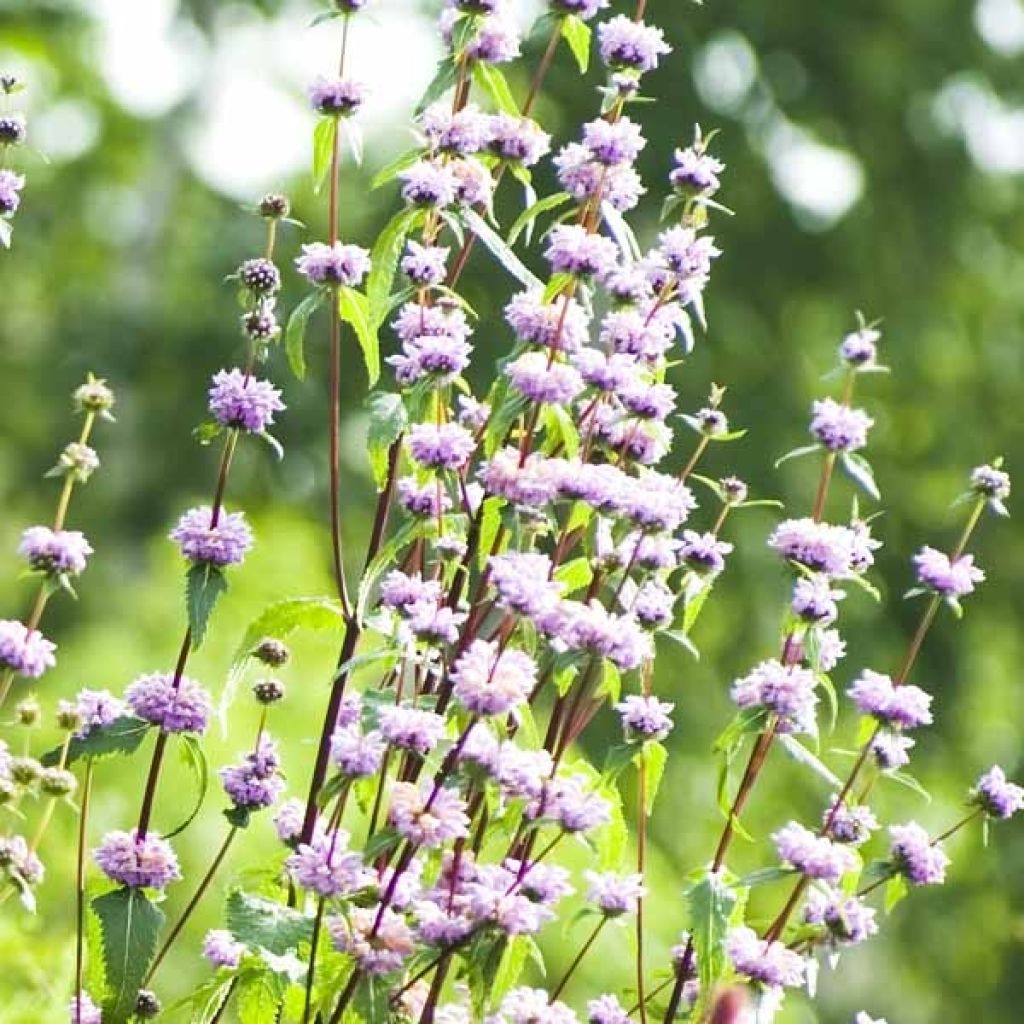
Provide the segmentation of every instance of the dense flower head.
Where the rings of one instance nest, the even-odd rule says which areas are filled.
[[[363,866],[362,854],[349,849],[349,835],[343,828],[331,833],[318,830],[309,843],[300,843],[286,861],[285,867],[296,885],[319,896],[327,898],[352,893],[371,885],[375,875]]]
[[[468,342],[459,337],[446,334],[425,334],[403,341],[401,353],[386,358],[386,362],[394,367],[396,380],[400,385],[408,387],[427,377],[433,377],[438,384],[447,384],[455,378],[469,365],[472,347]]]
[[[449,254],[449,248],[433,245],[424,245],[410,238],[406,244],[406,249],[400,264],[402,270],[416,286],[423,287],[437,285],[444,282],[447,272],[446,262]]]
[[[221,370],[214,375],[209,392],[209,406],[211,414],[216,421],[229,428],[237,428],[251,433],[262,434],[273,421],[274,413],[284,410],[285,406],[280,398],[281,392],[268,381],[260,380],[236,368],[231,370]]]
[[[431,711],[401,705],[380,707],[378,714],[378,727],[384,738],[391,744],[400,748],[414,751],[422,755],[429,753],[441,740],[445,732],[445,718]]]
[[[791,606],[794,614],[803,621],[815,624],[828,624],[834,622],[838,615],[837,598],[842,596],[842,592],[834,591],[827,577],[816,575],[812,577],[800,577],[795,581]]]
[[[725,169],[725,165],[706,151],[703,146],[694,145],[683,149],[676,149],[674,156],[674,166],[669,176],[670,181],[675,188],[686,195],[713,195],[720,187],[719,174]]]
[[[432,580],[424,581],[419,573],[410,575],[396,569],[389,572],[381,582],[380,591],[381,603],[386,607],[404,611],[415,605],[427,603],[439,604],[442,594],[440,583]]]
[[[721,572],[725,566],[725,557],[734,550],[732,544],[721,540],[713,533],[700,534],[692,530],[685,530],[682,535],[679,555],[688,568],[700,575],[712,576]]]
[[[244,261],[238,269],[237,274],[239,280],[251,292],[258,295],[268,295],[278,291],[281,284],[280,272],[275,264],[269,259],[261,257]]]
[[[537,667],[532,658],[523,651],[512,649],[500,650],[497,643],[476,639],[455,663],[450,673],[454,686],[453,695],[468,711],[478,715],[502,715],[512,711],[527,700],[537,681]]]
[[[174,676],[168,673],[154,673],[140,676],[125,689],[125,698],[134,715],[170,733],[190,733],[199,734],[205,731],[212,709],[210,697],[202,686],[188,677],[181,676],[176,687]]]
[[[281,329],[278,323],[272,307],[269,303],[262,303],[256,308],[243,313],[240,320],[243,332],[251,339],[256,342],[267,342],[277,337]]]
[[[772,835],[780,859],[809,878],[838,884],[842,877],[859,866],[859,859],[848,847],[819,836],[797,822],[790,822]]]
[[[629,1024],[630,1019],[629,1015],[617,997],[612,994],[604,994],[596,998],[589,1000],[586,1007],[588,1024]]]
[[[580,304],[573,298],[563,298],[555,303],[545,303],[541,290],[531,290],[516,294],[505,307],[503,315],[518,339],[543,347],[572,352],[583,346],[588,340],[589,316]]]
[[[1011,479],[1008,473],[997,466],[985,464],[974,468],[970,475],[970,488],[976,493],[997,501],[1004,501],[1009,498],[1011,491]]]
[[[436,481],[428,481],[422,485],[412,476],[400,478],[397,483],[398,499],[403,508],[411,515],[421,518],[437,518],[440,513],[450,510],[452,504],[447,492],[438,488]]]
[[[403,640],[415,639],[425,643],[434,645],[453,644],[458,639],[459,627],[466,618],[466,612],[458,612],[447,606],[439,607],[428,601],[409,606],[405,611],[405,621],[400,635]]]
[[[309,87],[308,92],[310,103],[314,110],[323,115],[335,117],[346,117],[356,113],[367,97],[368,89],[364,83],[352,79],[336,76],[319,76]]]
[[[75,410],[79,412],[100,414],[110,418],[109,410],[115,405],[115,396],[113,391],[104,380],[96,378],[90,373],[86,381],[75,389],[72,394],[72,399]]]
[[[879,768],[883,771],[894,771],[903,767],[909,762],[910,756],[909,751],[915,746],[915,740],[899,733],[883,730],[872,740],[871,752]]]
[[[879,330],[866,326],[846,335],[841,342],[839,349],[839,356],[843,362],[856,367],[870,366],[875,363],[877,356],[877,343],[881,337]]]
[[[16,876],[20,888],[22,884],[34,887],[43,880],[45,869],[41,860],[22,836],[18,835],[0,836],[0,870],[9,877]]]
[[[614,706],[619,713],[626,735],[646,740],[662,740],[668,735],[673,726],[671,714],[675,704],[664,702],[653,696],[629,695]]]
[[[879,827],[879,822],[867,804],[850,805],[844,802],[836,806],[839,798],[837,793],[823,815],[823,826],[828,826],[828,833],[835,841],[853,846],[859,846],[866,842]]]
[[[909,684],[895,685],[889,676],[869,670],[864,670],[848,691],[861,713],[872,716],[883,724],[904,729],[911,729],[932,723],[931,704],[932,696],[920,688]]]
[[[81,531],[54,530],[47,526],[39,525],[27,528],[22,535],[18,551],[32,569],[54,575],[76,576],[86,569],[88,556],[93,553],[93,549]]]
[[[610,0],[548,0],[549,4],[554,11],[565,14],[572,14],[586,21],[593,19],[599,11],[608,7]]]
[[[973,555],[965,554],[955,558],[926,545],[913,559],[918,582],[922,587],[948,599],[958,599],[972,592],[977,584],[985,580],[985,573],[974,564]]]
[[[474,104],[470,103],[458,110],[452,110],[450,104],[436,103],[427,108],[420,116],[418,125],[431,149],[453,155],[466,156],[480,151],[491,138],[491,123],[488,115],[484,113]]]
[[[521,43],[519,30],[510,14],[500,11],[481,20],[476,33],[466,44],[465,53],[470,60],[488,64],[506,63],[515,59],[520,55]]]
[[[20,193],[25,183],[25,177],[3,167],[0,171],[0,216],[9,216],[15,213],[19,207],[21,198]]]
[[[569,650],[588,651],[602,655],[623,671],[635,669],[651,656],[653,648],[650,636],[631,614],[620,615],[607,611],[596,599],[586,603],[564,599],[551,612],[540,619],[539,624],[544,633],[552,637],[556,647]]]
[[[550,579],[553,570],[550,558],[545,554],[522,552],[510,552],[503,555],[492,556],[489,562],[491,573],[491,583],[497,592],[500,605],[506,609],[531,618],[535,618],[554,609],[560,599],[562,585]]]
[[[245,944],[236,940],[229,931],[220,929],[209,930],[203,940],[203,955],[214,968],[227,968],[232,970],[238,967],[246,950]]]
[[[87,482],[95,470],[99,468],[100,462],[98,455],[89,445],[77,441],[66,444],[59,457],[55,470],[63,475],[69,476],[82,483]]]
[[[273,823],[276,834],[282,842],[291,844],[298,839],[302,830],[305,808],[303,802],[296,798],[292,798],[282,803],[273,817]]]
[[[485,1024],[577,1024],[577,1017],[567,1005],[557,1000],[552,1001],[546,989],[522,987],[510,990],[502,1000],[497,1013],[489,1016],[485,1020]]]
[[[556,822],[564,831],[573,833],[586,832],[605,824],[610,820],[610,806],[608,801],[594,790],[590,781],[580,775],[569,775],[555,778],[546,783],[540,797],[527,808],[528,817],[541,817]]]
[[[127,713],[127,707],[125,703],[106,690],[83,689],[75,696],[74,709],[78,727],[75,734],[77,738],[84,738],[94,729],[107,727]]]
[[[648,470],[631,482],[632,486],[622,495],[622,511],[640,530],[672,532],[684,523],[692,510],[696,508],[696,500],[688,487],[672,476]]]
[[[303,244],[302,253],[294,262],[298,270],[312,285],[340,285],[346,287],[358,287],[370,268],[370,257],[367,250],[354,244],[346,244],[339,241],[331,245],[319,242]]]
[[[253,542],[252,533],[242,512],[229,513],[221,509],[215,525],[213,521],[213,511],[208,505],[190,509],[182,515],[174,529],[169,533],[169,538],[178,544],[183,557],[194,563],[200,563],[218,567],[240,564],[244,559]]]
[[[851,407],[829,398],[813,402],[813,414],[810,426],[810,432],[824,447],[833,452],[852,452],[864,447],[867,443],[867,434],[874,421],[862,410]]]
[[[374,976],[386,974],[398,970],[415,949],[414,934],[403,916],[388,908],[380,909],[374,906],[352,908],[343,916],[328,918],[327,926],[334,948],[352,957],[361,971]]]
[[[279,773],[280,761],[276,745],[270,737],[262,735],[255,750],[245,755],[238,764],[224,767],[218,772],[225,791],[235,807],[251,811],[271,806],[281,795],[284,785]]]
[[[570,143],[562,148],[553,160],[561,187],[579,202],[599,198],[621,212],[627,211],[635,207],[645,191],[642,181],[633,166],[627,162],[613,165],[601,164],[587,146],[581,143]]]
[[[431,423],[419,423],[411,428],[409,438],[409,450],[413,459],[423,467],[438,470],[452,470],[461,468],[467,463],[476,447],[476,443],[472,433],[458,423],[444,423],[439,425]]]
[[[96,1005],[87,992],[82,990],[72,997],[68,1006],[69,1024],[102,1024],[102,1009]]]
[[[864,941],[877,933],[876,911],[863,903],[859,898],[829,889],[811,889],[804,910],[804,920],[809,924],[825,926],[833,943],[856,944]]]
[[[788,949],[782,942],[762,940],[753,929],[746,926],[734,928],[728,933],[726,947],[728,956],[737,972],[770,988],[800,986],[804,978],[804,961],[798,954]]]
[[[623,164],[632,164],[646,144],[640,126],[625,116],[614,122],[599,118],[584,125],[583,132],[583,145],[594,161],[608,167]]]
[[[561,480],[560,463],[539,453],[532,453],[523,463],[518,448],[507,447],[498,451],[480,467],[480,480],[488,494],[502,497],[514,504],[532,508],[538,508],[555,499]]]
[[[784,732],[790,731],[813,732],[815,725],[815,708],[819,699],[814,691],[816,683],[814,673],[803,667],[783,664],[775,660],[766,660],[757,665],[749,674],[734,682],[731,692],[732,699],[740,709],[762,707],[780,717],[779,729]]]
[[[400,173],[399,178],[402,183],[401,195],[404,201],[410,205],[428,208],[449,206],[455,202],[457,181],[449,167],[436,161],[423,159],[419,161]]]
[[[647,894],[642,874],[621,874],[614,872],[596,872],[588,869],[584,874],[588,884],[587,900],[595,905],[606,916],[615,916],[635,912],[639,901]]]
[[[23,115],[17,113],[0,115],[0,146],[6,146],[19,145],[23,143],[27,134],[27,122]]]
[[[684,298],[689,298],[702,291],[710,275],[712,263],[721,253],[710,236],[698,236],[692,227],[674,226],[661,233],[659,237],[658,253],[675,276]]]
[[[1002,768],[996,765],[982,774],[971,793],[972,801],[991,817],[1003,820],[1008,819],[1024,808],[1024,788],[1008,780]]]
[[[585,226],[573,224],[563,224],[555,226],[548,234],[545,256],[554,273],[563,273],[583,277],[602,276],[617,264],[619,248],[613,240],[602,235],[588,231]]]
[[[435,848],[454,839],[465,838],[468,834],[469,822],[465,802],[455,789],[442,786],[433,791],[430,787],[422,789],[414,783],[404,782],[394,782],[389,789],[390,805],[388,815],[389,824],[404,838],[415,845],[427,848]]]
[[[527,352],[505,367],[505,371],[513,387],[532,402],[567,405],[583,390],[584,384],[577,370],[572,365],[551,360],[543,352]]]
[[[658,316],[652,317],[641,308],[624,308],[610,311],[602,318],[599,339],[602,345],[616,353],[632,356],[649,364],[658,363],[670,347],[674,339],[674,328]]]
[[[536,122],[527,117],[518,117],[502,112],[490,117],[488,147],[491,152],[502,159],[516,162],[526,166],[534,166],[550,149],[550,136],[540,128]]]
[[[365,778],[373,776],[380,770],[386,749],[386,744],[380,732],[376,730],[363,733],[354,728],[340,728],[333,734],[330,751],[331,761],[345,778]]]
[[[665,41],[662,30],[631,19],[623,15],[617,15],[598,27],[599,48],[602,61],[611,68],[647,72],[655,70],[661,57],[671,52],[671,48]]]
[[[478,160],[471,158],[455,158],[447,165],[453,177],[455,193],[455,201],[460,205],[470,207],[490,204],[494,189],[494,180],[487,168]]]
[[[807,568],[838,579],[861,573],[873,563],[873,552],[880,544],[871,538],[866,526],[859,524],[850,527],[818,522],[810,518],[786,520],[779,524],[769,538],[769,545],[780,555]]]
[[[932,843],[925,829],[916,823],[911,822],[904,825],[890,826],[889,831],[891,840],[890,856],[896,869],[913,885],[941,884],[945,879],[945,872],[950,860],[939,846]]]
[[[25,625],[16,620],[0,620],[0,666],[9,669],[26,678],[38,678],[55,665],[56,661],[55,655],[56,645],[47,639],[40,631],[27,629]]]
[[[623,591],[620,601],[641,626],[648,629],[663,628],[673,620],[676,594],[660,579],[651,579],[637,587],[630,581],[630,586]],[[635,591],[631,597],[627,594],[630,589]]]
[[[167,841],[151,832],[140,838],[134,828],[131,832],[113,831],[106,834],[93,855],[98,866],[108,878],[117,883],[134,888],[150,888],[162,891],[168,884],[182,878],[176,855]]]

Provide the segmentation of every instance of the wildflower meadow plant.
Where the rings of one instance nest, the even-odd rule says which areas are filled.
[[[930,632],[951,627],[985,579],[969,548],[986,511],[1006,517],[1011,483],[999,460],[967,473],[964,525],[953,545],[931,537],[908,562],[909,596],[921,598],[919,623],[896,665],[878,664],[872,651],[847,649],[842,620],[846,605],[875,600],[877,482],[867,457],[875,418],[857,403],[881,365],[879,327],[860,318],[836,348],[833,392],[812,400],[804,443],[784,457],[815,461],[818,487],[763,537],[785,580],[778,588],[778,642],[720,685],[735,707],[709,755],[720,767],[718,842],[698,864],[679,864],[671,891],[656,893],[648,869],[647,830],[689,700],[684,665],[697,648],[700,615],[735,551],[734,516],[780,503],[751,497],[743,480],[703,473],[709,452],[746,434],[730,425],[724,388],[709,383],[704,407],[684,412],[673,382],[706,329],[705,305],[720,249],[711,230],[729,181],[710,134],[696,128],[655,183],[639,177],[648,72],[678,59],[641,1],[620,13],[606,0],[549,0],[536,30],[548,39],[520,97],[504,69],[523,57],[514,0],[446,0],[439,27],[446,54],[414,117],[417,145],[378,173],[373,187],[395,191],[399,207],[375,240],[344,237],[340,209],[348,151],[358,155],[365,86],[350,76],[347,59],[372,0],[333,0],[316,19],[316,31],[335,34],[340,59],[309,84],[315,186],[326,195],[327,234],[278,257],[289,200],[275,193],[258,202],[266,242],[230,275],[240,303],[237,337],[207,387],[209,418],[194,431],[199,444],[219,448],[207,502],[179,513],[166,533],[181,554],[185,596],[175,661],[44,711],[23,689],[62,663],[42,627],[48,601],[73,589],[95,552],[67,522],[71,495],[99,466],[91,435],[115,404],[107,384],[91,376],[73,395],[83,426],[50,473],[62,482],[54,521],[26,527],[18,550],[36,589],[25,616],[0,621],[0,698],[14,708],[13,731],[53,713],[64,741],[35,757],[0,739],[0,900],[15,894],[29,913],[46,866],[46,829],[55,811],[78,812],[74,975],[63,978],[72,1024],[116,1024],[160,1016],[167,994],[192,1021],[542,1024],[770,1020],[786,998],[812,998],[818,964],[841,969],[841,953],[874,937],[904,895],[956,875],[943,843],[958,830],[1011,818],[1024,804],[1024,791],[993,765],[964,780],[965,810],[939,835],[912,820],[885,821],[870,799],[891,778],[921,788],[907,773],[916,734],[949,709],[910,677]],[[241,444],[285,455],[270,431],[287,415],[284,385],[268,376],[280,348],[295,375],[326,378],[328,504],[323,514],[334,589],[328,596],[283,597],[247,626],[224,683],[187,674],[227,586],[244,586],[246,557],[258,538],[231,496],[232,469]],[[366,550],[354,553],[341,505],[340,379],[358,352],[370,385],[366,449],[378,496]],[[290,701],[275,671],[291,657],[285,641],[297,629],[336,629],[338,658],[327,687],[304,694],[303,717],[325,693],[305,746],[283,748],[270,731]],[[220,839],[198,876],[185,873],[177,856],[199,811],[166,833],[164,763],[173,750],[219,783]],[[764,866],[742,876],[729,867],[734,843],[778,748],[804,768],[817,810],[802,820],[793,809],[756,846]],[[555,140],[533,116],[546,74],[561,53],[584,73],[593,60],[604,69],[590,121]],[[577,972],[606,928],[629,933],[632,983],[620,991],[579,991]],[[223,905],[223,919],[189,955],[208,966],[206,981],[184,994],[162,968],[198,906]],[[128,758],[147,764],[142,792],[122,794],[123,821],[94,823],[89,802],[106,760]],[[0,221],[7,242],[23,179],[7,163],[25,137],[24,119],[6,108],[0,119]],[[496,260],[511,279],[510,295],[475,309],[458,290],[472,254]],[[464,375],[484,332],[503,346],[488,387],[475,393]],[[643,908],[656,894],[678,929],[670,954],[657,956]],[[207,771],[204,739],[218,711],[238,752],[231,762]],[[650,191],[662,200],[659,232],[643,245],[625,217]],[[577,913],[562,971],[544,974],[545,940]],[[255,736],[236,736],[231,711],[246,679],[259,719]],[[610,723],[619,739],[595,761],[578,741],[594,721]],[[274,833],[271,861],[245,862],[247,831]],[[825,736],[852,727],[857,745],[845,761],[822,751]],[[495,216],[498,189],[524,193],[524,207],[510,224]],[[286,279],[304,290],[281,329],[276,302]],[[749,893],[762,886],[776,904],[766,920],[746,915]],[[546,160],[560,190],[538,196],[532,170]],[[658,655],[676,664],[671,690],[655,692]]]

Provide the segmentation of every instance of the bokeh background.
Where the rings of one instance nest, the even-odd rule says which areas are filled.
[[[1019,0],[837,0],[829,4],[654,1],[649,16],[664,26],[676,52],[650,80],[661,101],[639,111],[651,142],[640,163],[654,193],[637,220],[643,237],[656,231],[658,182],[695,121],[721,130],[715,145],[729,165],[722,197],[738,214],[715,222],[722,256],[707,298],[711,328],[693,357],[674,371],[687,408],[698,405],[712,380],[728,386],[727,411],[751,432],[741,443],[717,448],[705,469],[739,474],[798,514],[809,507],[812,467],[772,462],[802,440],[810,402],[856,309],[882,319],[889,377],[871,378],[864,400],[877,421],[871,453],[884,496],[881,608],[854,594],[844,609],[852,655],[837,676],[893,666],[920,611],[899,598],[908,583],[907,557],[920,543],[948,544],[959,523],[951,504],[970,466],[1002,452],[1018,473],[1024,425],[1024,92],[1024,7]],[[1,0],[0,67],[25,77],[33,147],[22,162],[28,181],[11,251],[0,258],[0,617],[21,615],[30,595],[13,554],[22,527],[50,517],[56,488],[41,477],[73,430],[68,393],[92,369],[119,392],[118,422],[97,431],[103,469],[76,497],[71,517],[98,549],[76,602],[54,602],[46,630],[61,644],[60,666],[39,689],[45,705],[85,684],[119,689],[139,672],[167,668],[180,638],[182,569],[164,535],[182,508],[208,494],[216,456],[189,439],[204,414],[206,378],[240,353],[233,290],[223,278],[262,246],[262,226],[245,208],[271,187],[288,190],[307,229],[282,232],[280,262],[323,226],[322,202],[310,194],[307,167],[312,118],[303,101],[304,82],[333,63],[334,28],[309,29],[311,4],[206,0]],[[822,974],[817,1009],[791,998],[785,1021],[844,1023],[861,1007],[896,1024],[954,1021],[1018,1022],[1024,994],[1024,831],[996,828],[987,852],[977,831],[956,838],[951,883],[901,904],[878,939]],[[763,549],[772,515],[751,511],[730,527],[740,548],[698,628],[702,660],[664,650],[657,689],[680,705],[669,770],[654,823],[653,963],[683,922],[680,870],[708,859],[719,824],[709,744],[728,717],[727,682],[774,649],[785,580]],[[1022,745],[1024,538],[1014,521],[985,524],[977,548],[989,575],[961,624],[943,617],[922,658],[916,680],[935,692],[940,721],[919,740],[915,772],[936,798],[929,806],[906,790],[879,790],[884,813],[945,826],[976,773],[995,760],[1017,770]],[[220,606],[193,673],[216,690],[247,621],[274,597],[327,593],[323,338],[312,336],[308,382],[294,381],[278,352],[270,364],[290,406],[277,431],[288,453],[280,465],[255,447],[241,454],[228,499],[251,513],[260,543]],[[366,167],[346,166],[342,213],[345,236],[367,244],[395,204],[394,188],[368,191],[371,173],[408,144],[407,118],[438,57],[429,3],[381,0],[355,30],[354,70],[375,88],[365,117]],[[70,982],[72,815],[62,812],[52,835],[40,914],[30,918],[8,902],[0,919],[0,1023],[61,1022]],[[309,752],[336,638],[301,638],[286,674],[291,696],[278,720],[295,766]],[[351,552],[367,533],[371,487],[363,449],[362,368],[354,355],[345,377],[345,512]],[[753,799],[747,826],[762,835],[796,812],[812,815],[823,797],[814,780],[778,761]],[[581,78],[563,50],[548,80],[538,117],[560,142],[594,109],[596,73]],[[125,821],[139,802],[141,767],[104,767],[95,816],[97,829]],[[577,980],[576,996],[598,983],[629,982],[626,934],[608,934]],[[212,904],[182,941],[159,986],[170,1001],[202,973],[197,941],[217,912]],[[492,314],[513,286],[478,252],[464,281],[468,298]],[[204,866],[223,829],[215,796],[180,848],[192,873]],[[172,765],[158,814],[169,825],[191,802],[188,779]],[[494,317],[478,334],[477,382],[509,339]],[[231,862],[236,868],[270,850],[269,824],[259,823]],[[241,749],[249,730],[241,706],[230,738],[213,737],[215,763]],[[541,40],[531,39],[512,84],[521,91]],[[547,938],[555,960],[568,957],[576,933]],[[736,867],[759,866],[752,849],[738,845]],[[286,274],[285,311],[299,294],[294,275]]]

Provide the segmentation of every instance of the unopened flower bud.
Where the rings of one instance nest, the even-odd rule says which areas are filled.
[[[290,654],[288,647],[280,640],[273,638],[265,638],[254,651],[254,656],[263,663],[275,667],[281,666],[289,660]]]
[[[19,724],[29,727],[37,725],[41,716],[41,709],[38,700],[33,696],[24,699],[18,703],[15,709],[16,716]]]
[[[161,1010],[161,1003],[153,992],[147,989],[143,989],[138,992],[136,1000],[135,1011],[135,1015],[141,1019],[151,1019],[157,1016]]]
[[[73,393],[73,399],[77,412],[106,413],[112,408],[115,402],[115,396],[104,380],[95,378],[90,374],[86,382],[77,388]]]
[[[10,114],[0,117],[0,146],[19,145],[25,141],[27,130],[24,117],[18,114]]]
[[[80,713],[76,704],[72,702],[62,700],[58,704],[56,712],[56,721],[58,728],[64,731],[75,732],[79,730],[82,724],[82,718]]]
[[[288,216],[290,212],[290,202],[285,195],[277,193],[269,193],[262,198],[259,205],[259,212],[262,217],[269,219],[280,219]]]
[[[745,482],[733,476],[720,479],[719,484],[725,501],[729,504],[741,504],[747,499],[748,493],[748,488]]]
[[[18,757],[12,759],[10,765],[10,774],[12,779],[21,786],[27,786],[33,784],[40,776],[42,772],[42,767],[38,761],[30,757]]]
[[[55,797],[61,797],[69,795],[77,789],[77,781],[73,773],[65,769],[53,767],[43,770],[40,779],[40,787],[43,793]]]
[[[79,442],[72,442],[66,446],[59,457],[57,464],[48,475],[53,476],[71,476],[78,482],[85,483],[101,463],[95,451],[87,445]]]
[[[726,415],[717,408],[705,408],[698,411],[695,417],[703,434],[710,437],[722,435],[728,431],[728,421]]]
[[[285,692],[283,684],[278,680],[272,678],[259,681],[253,685],[252,691],[256,699],[259,703],[267,705],[277,702],[284,698]]]
[[[0,807],[4,806],[13,800],[17,795],[17,788],[11,780],[6,778],[0,778]]]
[[[261,341],[270,341],[280,333],[280,328],[272,311],[262,307],[245,313],[242,317],[242,324],[243,330],[247,336],[254,340]]]
[[[255,258],[243,262],[237,272],[238,278],[245,287],[255,294],[260,295],[271,294],[279,290],[281,282],[279,270],[273,262],[264,258]]]

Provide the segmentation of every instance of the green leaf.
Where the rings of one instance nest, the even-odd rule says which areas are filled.
[[[562,19],[561,33],[573,54],[581,74],[585,74],[589,66],[592,31],[589,25],[576,15],[568,15]]]
[[[205,446],[209,444],[224,432],[225,428],[220,422],[211,419],[203,422],[193,429],[192,434],[193,438],[201,445]]]
[[[746,735],[761,732],[767,718],[767,711],[760,707],[752,707],[739,710],[726,728],[716,739],[713,746],[714,752],[725,752],[731,754]]]
[[[561,454],[567,458],[575,458],[579,451],[580,441],[578,430],[573,416],[570,410],[560,405],[546,404],[543,408],[543,419],[546,437],[549,442],[551,451],[562,449]]]
[[[554,575],[554,580],[563,585],[565,594],[569,595],[588,586],[592,582],[593,572],[589,559],[585,557],[579,557],[559,566]]]
[[[296,910],[254,894],[237,889],[229,893],[226,910],[226,926],[235,939],[253,948],[259,947],[278,955],[297,949],[300,943],[312,941],[312,919]]]
[[[646,773],[645,786],[645,813],[649,818],[652,813],[655,800],[662,780],[667,759],[667,750],[660,742],[650,741],[644,743],[641,749],[640,756],[645,766]]]
[[[304,342],[306,329],[310,318],[323,301],[325,294],[322,290],[317,290],[306,296],[293,310],[288,320],[285,333],[285,347],[290,367],[297,378],[301,379],[305,377],[306,365],[304,355]]]
[[[376,326],[371,323],[369,301],[365,295],[355,289],[343,286],[338,289],[338,313],[341,319],[352,327],[362,350],[370,386],[375,386],[380,374],[379,340]]]
[[[10,222],[5,218],[0,217],[0,244],[5,248],[10,249],[13,235],[13,228]]]
[[[420,520],[407,520],[402,526],[382,547],[378,554],[367,567],[360,582],[356,605],[356,617],[361,623],[364,619],[369,596],[376,581],[383,571],[394,563],[396,556],[403,547],[421,535],[425,527]]]
[[[726,966],[725,942],[732,912],[737,902],[737,893],[718,875],[708,872],[686,892],[691,929],[702,992],[710,992],[725,973]]]
[[[875,481],[872,468],[866,458],[856,453],[848,452],[841,455],[841,462],[845,472],[876,501],[881,499],[880,491]]]
[[[415,113],[417,116],[438,99],[450,88],[455,85],[457,76],[456,64],[450,57],[446,57],[440,62],[434,77],[428,85],[415,109]]]
[[[498,1004],[518,982],[529,960],[535,955],[536,943],[529,935],[518,934],[510,938],[502,954],[498,968],[493,977],[493,987],[491,998],[493,1004]]]
[[[473,78],[476,83],[500,111],[518,118],[520,114],[520,109],[511,92],[504,75],[497,67],[477,60],[473,65]]]
[[[123,716],[106,726],[98,726],[91,729],[84,738],[73,738],[68,746],[65,764],[69,766],[82,759],[96,759],[121,754],[128,755],[134,752],[142,743],[151,727],[150,723],[132,716]],[[60,763],[63,748],[60,746],[44,754],[41,761],[44,766],[51,767]]]
[[[842,786],[841,780],[816,756],[793,736],[785,733],[780,733],[777,738],[787,753],[797,761],[807,766],[832,786],[838,789]]]
[[[508,241],[509,245],[514,245],[521,233],[535,221],[541,214],[565,204],[572,198],[568,192],[558,192],[551,195],[541,198],[522,212],[513,223],[509,232]]]
[[[558,297],[566,293],[574,284],[576,278],[570,273],[561,272],[552,275],[545,286],[541,299],[544,304],[551,303]]]
[[[227,590],[227,582],[223,572],[217,567],[209,563],[197,563],[190,568],[186,575],[186,606],[192,646],[195,650],[199,649],[205,636],[210,616],[218,598]]]
[[[133,1015],[136,998],[156,951],[159,932],[165,919],[163,912],[150,901],[143,890],[125,887],[107,893],[93,900],[92,907],[100,922],[105,973],[109,994],[103,1010],[105,1024],[123,1024]]]
[[[542,284],[522,262],[505,241],[473,210],[468,209],[463,211],[462,215],[466,225],[490,251],[504,268],[526,288],[542,290]]]
[[[713,588],[713,579],[709,579],[701,589],[693,594],[689,595],[685,603],[682,624],[682,631],[688,635],[692,630],[698,619]]]
[[[506,503],[505,499],[495,496],[488,496],[484,501],[480,512],[481,520],[478,547],[478,568],[483,569],[490,554],[495,545],[501,525],[501,512]]]
[[[407,238],[424,217],[423,211],[415,208],[404,208],[394,215],[378,236],[371,253],[371,269],[366,282],[366,292],[369,305],[369,317],[372,324],[378,328],[384,321],[389,311],[389,300],[396,273]]]
[[[815,444],[795,448],[781,456],[774,462],[774,468],[778,468],[785,463],[791,460],[804,457],[811,454],[817,453],[823,451],[820,445]]]
[[[795,869],[776,866],[756,870],[738,879],[737,885],[744,888],[751,888],[775,882],[783,879],[790,878],[797,874]]]
[[[197,817],[203,805],[208,788],[209,778],[209,772],[207,760],[197,737],[189,735],[180,735],[181,744],[179,748],[182,761],[189,769],[196,784],[197,794],[194,806],[182,823],[164,837],[170,839],[184,831]]]
[[[400,395],[386,392],[374,392],[368,397],[369,419],[367,434],[367,446],[369,459],[377,491],[383,491],[387,482],[390,448],[400,438],[406,427],[408,419],[405,407]]]
[[[886,883],[884,893],[884,907],[886,914],[891,913],[895,906],[900,902],[908,895],[909,891],[906,880],[902,874],[895,875]]]
[[[238,1017],[240,1024],[276,1024],[278,1017],[278,1010],[287,988],[287,980],[271,970],[262,967],[243,971],[239,976],[237,1003]]]
[[[615,664],[606,658],[603,663],[601,681],[597,691],[597,696],[606,696],[611,704],[618,702],[621,692],[621,674]]]
[[[400,173],[419,161],[422,157],[422,151],[418,149],[412,149],[403,153],[380,169],[373,178],[371,184],[371,189],[375,190],[397,177]]]
[[[312,175],[313,191],[318,194],[330,169],[333,157],[338,123],[335,117],[324,117],[319,120],[314,129]]]

